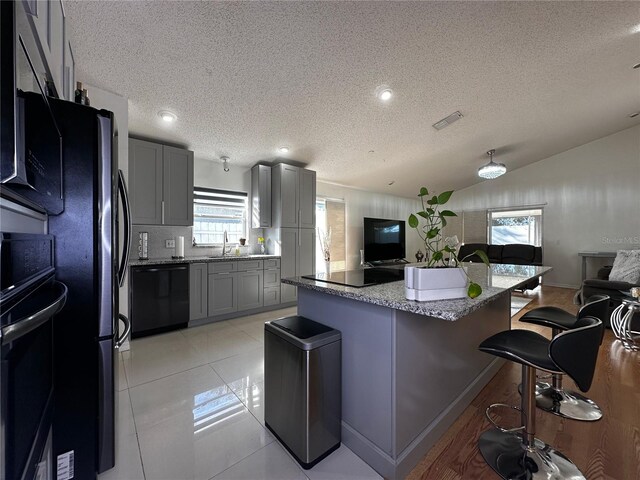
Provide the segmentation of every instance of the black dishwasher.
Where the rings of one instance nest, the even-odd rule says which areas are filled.
[[[166,265],[141,266],[131,267],[130,306],[130,317],[132,332],[132,338],[136,338],[181,328],[186,327],[189,320],[189,272],[187,263]]]

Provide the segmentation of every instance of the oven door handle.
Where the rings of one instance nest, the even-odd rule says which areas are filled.
[[[130,207],[127,189],[122,170],[118,170],[118,188],[123,205],[124,227],[124,239],[125,243],[123,249],[118,274],[118,279],[119,287],[122,287],[126,276],[126,271],[129,260],[131,241],[131,236],[132,224]]]
[[[119,319],[123,321],[125,325],[125,329],[122,335],[116,340],[115,347],[117,349],[121,348],[124,343],[127,339],[131,330],[131,323],[127,316],[123,315],[124,314],[119,314]]]
[[[5,345],[20,338],[43,324],[50,318],[61,310],[67,300],[68,288],[62,282],[56,282],[55,287],[62,291],[53,303],[27,317],[21,319],[8,326],[5,327],[0,330],[1,345]]]

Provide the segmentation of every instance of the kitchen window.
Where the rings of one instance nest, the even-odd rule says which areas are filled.
[[[193,236],[197,245],[202,246],[222,245],[224,232],[227,231],[229,244],[239,243],[239,238],[247,238],[247,214],[248,208],[247,193],[197,187],[194,190],[194,213]]]

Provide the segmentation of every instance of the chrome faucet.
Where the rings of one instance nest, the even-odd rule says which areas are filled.
[[[228,240],[228,235],[226,230],[224,230],[223,237],[223,241],[222,256],[224,257],[226,254],[226,247]]]

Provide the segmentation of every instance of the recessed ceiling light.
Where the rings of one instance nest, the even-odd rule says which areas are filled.
[[[640,68],[640,63],[635,64],[633,67],[631,68],[636,69]]]
[[[634,33],[640,33],[640,24],[638,24],[633,27],[632,26],[631,32]]]
[[[160,111],[158,114],[160,118],[164,121],[168,123],[172,123],[177,120],[177,116],[173,113],[169,111],[163,110],[165,111]]]
[[[395,180],[392,181],[387,184],[390,186],[394,184],[395,182]]]
[[[286,146],[280,146],[278,150],[279,152],[285,154],[283,153],[288,153],[290,149]]]
[[[390,100],[393,94],[392,90],[390,89],[384,89],[379,93],[378,98],[383,101],[387,101]]]
[[[631,114],[630,113],[629,118],[634,118],[638,116],[639,114],[640,116],[640,112],[635,112]]]

